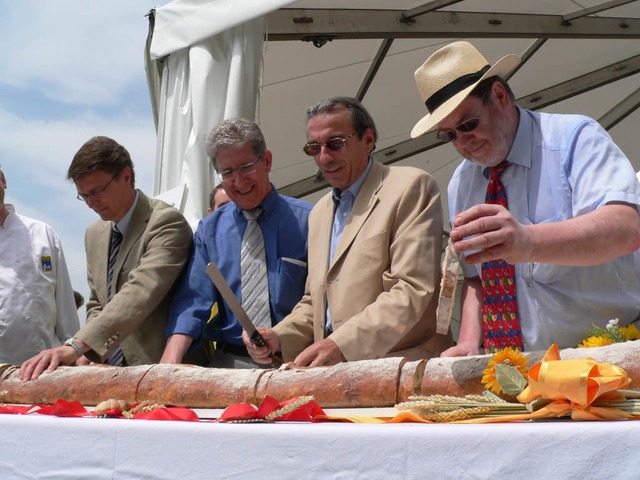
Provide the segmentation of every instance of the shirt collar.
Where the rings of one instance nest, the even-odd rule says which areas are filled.
[[[278,204],[278,193],[274,185],[271,183],[271,191],[263,200],[258,206],[263,209],[263,214],[258,218],[262,219],[268,217],[276,208]],[[237,215],[246,221],[242,213],[242,209],[240,209],[234,202],[234,207],[236,215]]]
[[[348,192],[355,198],[356,198],[372,166],[373,161],[371,156],[369,157],[367,165],[365,169],[361,175],[348,187],[342,191],[338,189],[334,188],[332,193],[332,197],[335,203],[339,201],[343,192]]]
[[[133,203],[131,207],[122,219],[118,222],[114,222],[114,224],[118,229],[122,234],[124,238],[132,217],[134,211],[137,205],[139,198],[139,193],[136,189],[136,195]]]
[[[514,141],[510,151],[507,157],[508,162],[520,165],[525,167],[530,168],[532,159],[531,156],[531,151],[533,139],[531,134],[532,130],[532,118],[526,111],[518,107],[519,119],[518,127]]]
[[[15,209],[13,205],[11,204],[6,203],[5,202],[4,207],[6,211],[6,217],[3,225],[0,225],[0,227],[7,227],[15,216]]]

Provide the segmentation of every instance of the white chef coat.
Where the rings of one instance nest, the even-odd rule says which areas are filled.
[[[0,227],[0,363],[19,364],[43,350],[60,345],[79,330],[79,320],[69,275],[60,241],[56,232],[48,224],[15,213],[13,205],[6,205],[8,212],[4,225]]]

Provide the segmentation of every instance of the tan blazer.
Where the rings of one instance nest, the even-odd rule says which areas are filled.
[[[116,292],[111,301],[107,303],[107,267],[111,222],[99,220],[88,227],[85,237],[88,282],[90,289],[90,298],[87,304],[87,323],[76,336],[93,349],[86,356],[94,362],[102,362],[114,348],[120,344],[128,365],[156,363],[160,360],[165,343],[164,329],[167,322],[174,281],[180,274],[190,255],[192,242],[192,230],[180,212],[161,201],[151,199],[139,191],[139,197],[116,261],[114,275],[117,279]]]
[[[289,316],[273,329],[280,335],[284,360],[289,361],[313,342],[324,338],[326,299],[329,306],[334,332],[328,337],[336,343],[348,361],[396,356],[418,359],[436,356],[451,345],[451,336],[436,335],[436,312],[441,271],[442,211],[439,190],[434,179],[425,171],[410,167],[387,167],[375,161],[355,201],[351,215],[345,228],[330,266],[329,255],[334,207],[330,192],[316,204],[309,217],[309,252],[308,273],[305,294]]]

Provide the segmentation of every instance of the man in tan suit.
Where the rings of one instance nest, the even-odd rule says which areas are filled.
[[[79,200],[84,201],[102,218],[87,228],[85,241],[90,298],[87,304],[87,323],[61,347],[45,350],[22,364],[20,377],[24,380],[37,378],[44,370],[52,371],[60,365],[99,363],[109,360],[111,364],[138,365],[158,362],[164,349],[164,332],[174,282],[181,272],[190,255],[192,240],[191,228],[179,211],[158,200],[151,199],[135,188],[135,176],[132,162],[126,149],[110,138],[94,137],[83,145],[74,157],[66,176],[76,184]],[[111,254],[114,231],[121,233],[117,255]],[[111,361],[115,353],[121,353],[117,363]],[[108,264],[110,256],[114,259],[110,273]]]
[[[317,203],[309,216],[309,269],[304,296],[289,316],[272,329],[260,329],[269,347],[258,347],[250,343],[245,332],[243,339],[255,362],[269,363],[271,352],[281,351],[285,360],[300,366],[332,365],[344,361],[400,356],[417,359],[437,356],[452,344],[450,337],[436,334],[436,311],[439,289],[442,234],[442,212],[439,190],[433,178],[423,170],[410,167],[388,167],[375,162],[370,156],[377,138],[376,127],[370,115],[356,99],[336,97],[318,103],[307,110],[307,142],[303,149],[316,163],[333,190]]]

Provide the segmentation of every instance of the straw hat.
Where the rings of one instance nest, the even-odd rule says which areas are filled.
[[[415,138],[434,128],[441,121],[457,108],[460,104],[482,80],[494,76],[504,77],[514,69],[520,62],[520,57],[512,54],[504,56],[492,66],[478,50],[468,42],[460,41],[448,45],[440,49],[433,54],[415,71],[414,76],[419,93],[430,113],[417,122],[411,132],[411,137]]]

